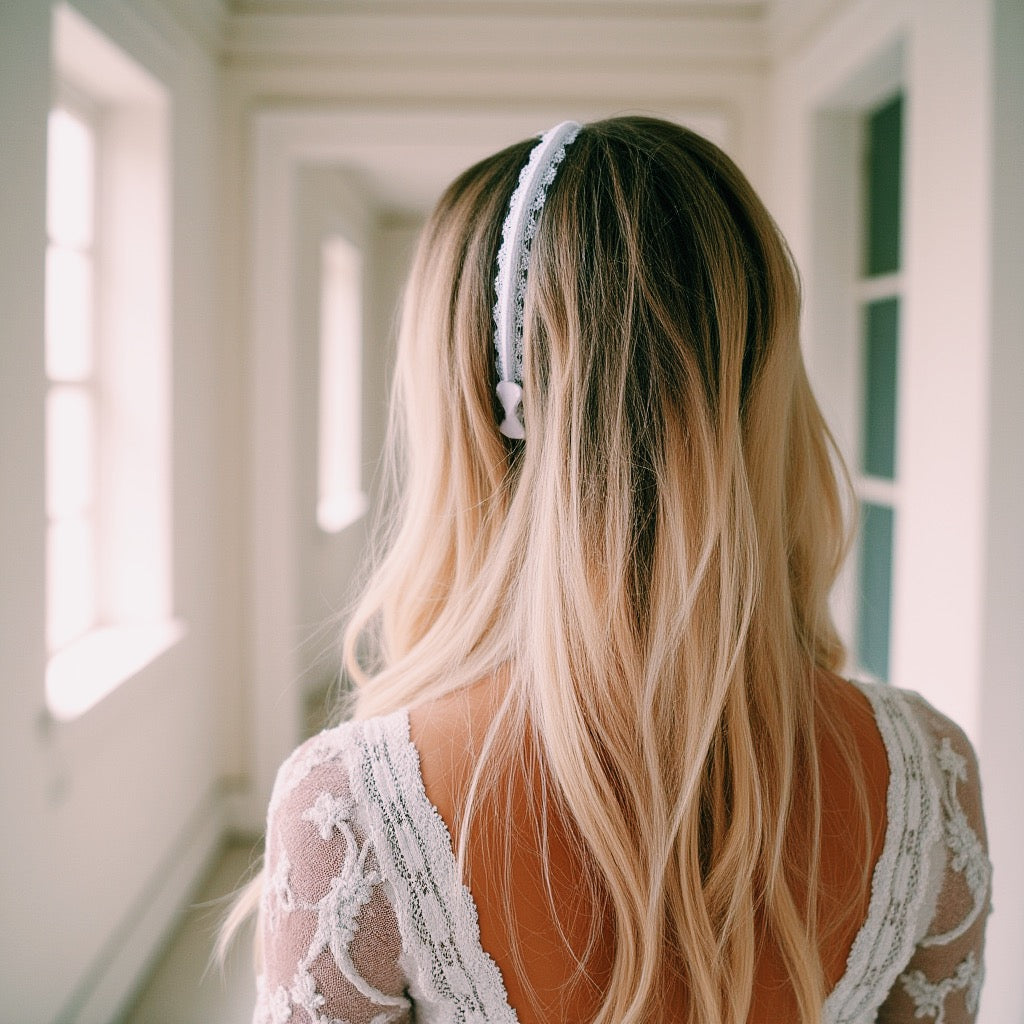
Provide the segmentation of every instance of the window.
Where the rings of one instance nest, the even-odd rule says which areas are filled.
[[[856,487],[862,514],[858,541],[857,654],[860,669],[883,681],[889,677],[894,526],[899,504],[897,465],[898,376],[901,296],[901,206],[902,96],[895,96],[867,116],[864,185],[864,250],[861,277],[856,288],[861,317],[861,438]]]
[[[321,530],[328,533],[339,532],[364,514],[368,503],[361,483],[362,301],[362,256],[358,248],[341,236],[326,239],[321,248],[319,446],[317,519]]]
[[[75,718],[169,647],[182,632],[172,616],[170,537],[170,401],[169,246],[167,140],[168,111],[165,91],[153,78],[70,7],[61,4],[54,11],[54,101],[48,123],[45,356],[46,374],[47,647],[50,655],[46,680],[47,707],[59,719]]]
[[[50,113],[48,135],[45,365],[48,385],[46,399],[47,473],[46,479],[48,596],[46,632],[48,651],[58,651],[93,628],[97,619],[97,419],[98,393],[96,377],[95,320],[96,127],[94,114],[82,101],[72,104],[64,95]]]

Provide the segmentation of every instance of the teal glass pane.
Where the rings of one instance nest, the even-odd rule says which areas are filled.
[[[865,475],[894,480],[896,439],[899,300],[895,296],[867,304],[865,308],[864,339],[864,384],[863,407],[862,468]]]
[[[890,624],[894,512],[892,508],[865,502],[861,507],[861,527],[858,623],[858,658],[860,666],[882,680],[888,680],[889,666]]]
[[[897,272],[900,265],[901,154],[902,148],[902,96],[898,95],[869,116],[867,122],[866,215],[865,236],[866,242],[865,271],[868,276]]]

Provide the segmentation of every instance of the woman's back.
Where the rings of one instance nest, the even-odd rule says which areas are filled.
[[[497,962],[520,1023],[591,1021],[601,1002],[613,945],[613,926],[606,913],[581,881],[588,873],[569,826],[550,800],[545,813],[537,783],[514,771],[506,774],[507,790],[480,808],[468,843],[467,877],[479,914],[482,946]],[[820,917],[830,926],[821,952],[829,992],[842,976],[853,941],[867,914],[871,878],[861,868],[878,860],[885,834],[888,770],[885,749],[867,698],[853,685],[823,673],[820,682],[824,697],[850,725],[850,733],[863,764],[870,811],[870,849],[861,818],[857,788],[839,751],[824,743],[819,750],[824,800],[820,852]],[[490,719],[500,698],[500,686],[490,681],[410,712],[411,738],[419,753],[425,789],[458,844],[457,823]],[[762,934],[750,1020],[752,1024],[796,1020],[796,1007],[781,956],[769,937]],[[663,981],[665,1021],[677,1021],[682,986],[680,969],[668,966]],[[548,847],[544,851],[534,820],[544,821]],[[793,823],[793,835],[807,840],[806,823]],[[504,865],[508,838],[512,855],[506,879]]]
[[[476,759],[497,698],[494,684],[487,683],[405,714],[332,729],[301,747],[279,773],[268,831],[269,884],[263,896],[262,939],[265,968],[256,1020],[302,1024],[341,1019],[357,1024],[411,1021],[452,1021],[530,1024],[591,1021],[601,1002],[615,943],[610,919],[584,882],[588,870],[570,829],[521,772],[509,770],[503,799],[482,806],[467,846],[468,890],[462,888],[451,844]],[[871,823],[867,834],[857,823],[861,802],[845,756],[822,745],[820,767],[825,797],[820,845],[819,904],[824,931],[821,954],[830,993],[823,1017],[830,1024],[905,1024],[927,1017],[949,1024],[970,1022],[976,1010],[990,881],[974,753],[958,728],[914,695],[877,687],[867,690],[822,676],[823,701],[845,717],[862,759]],[[748,1022],[795,1020],[796,1005],[781,955],[768,936],[761,934]],[[656,1021],[685,1021],[682,970],[667,954]],[[864,863],[872,866],[871,885],[865,885]],[[796,821],[791,834],[807,835]],[[506,876],[506,838],[511,842]]]

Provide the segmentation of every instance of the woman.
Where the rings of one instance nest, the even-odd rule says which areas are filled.
[[[689,131],[657,120],[623,117],[582,127],[569,123],[482,161],[451,184],[425,228],[406,297],[393,406],[401,506],[385,555],[347,631],[346,662],[355,683],[354,720],[308,741],[281,768],[270,810],[261,916],[260,1021],[662,1022],[972,1021],[977,1004],[989,880],[976,762],[964,734],[912,693],[847,683],[834,674],[844,657],[826,602],[847,546],[833,445],[806,381],[798,344],[798,285],[783,239],[741,173],[719,149]]]

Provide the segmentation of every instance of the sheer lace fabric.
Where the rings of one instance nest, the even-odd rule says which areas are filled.
[[[268,818],[266,879],[260,912],[263,959],[254,1024],[385,1024],[389,1022],[517,1022],[496,963],[481,949],[476,909],[469,891],[459,881],[447,828],[425,793],[405,711],[328,730],[301,746],[280,769]],[[958,1024],[974,1021],[981,981],[984,924],[989,906],[991,872],[986,852],[977,763],[963,732],[914,694],[883,687],[863,687],[873,706],[890,765],[885,846],[874,872],[869,912],[849,954],[846,972],[826,1002],[823,1017],[830,1024],[927,1021]]]
[[[903,696],[914,719],[918,722],[929,756],[925,761],[938,810],[939,838],[931,852],[929,877],[925,881],[930,900],[918,920],[920,934],[907,964],[901,968],[898,981],[883,1000],[877,1020],[887,1022],[933,1021],[937,1024],[960,1024],[975,1021],[983,975],[984,929],[991,902],[991,867],[988,857],[977,762],[971,745],[961,730],[914,693]],[[890,782],[890,801],[894,786]]]
[[[476,910],[468,890],[460,883],[446,825],[425,795],[417,753],[409,740],[408,716],[402,711],[384,718],[347,724],[314,737],[295,752],[279,772],[268,818],[266,878],[260,914],[264,969],[258,980],[257,1024],[387,1024],[406,1021],[515,1022],[497,965],[481,948]]]

